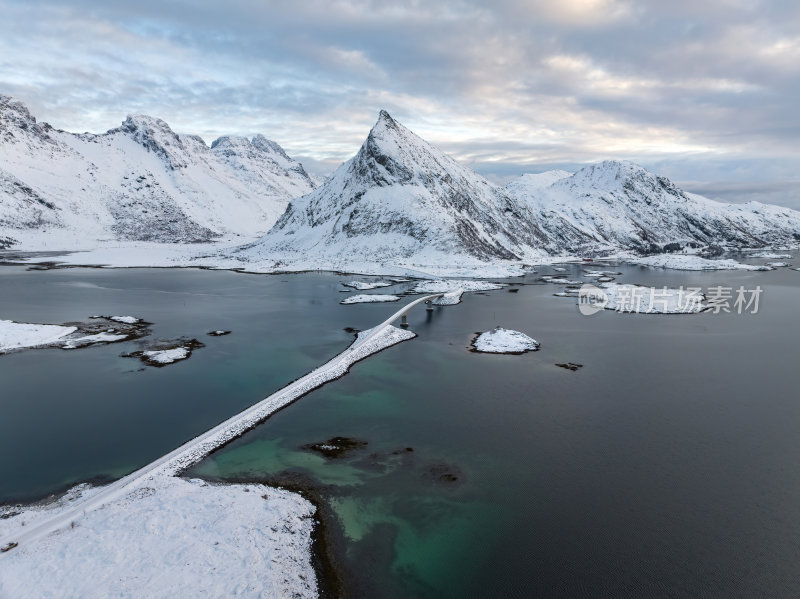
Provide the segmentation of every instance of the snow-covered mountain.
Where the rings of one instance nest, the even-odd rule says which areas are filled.
[[[0,96],[0,247],[16,244],[29,249],[91,247],[109,240],[175,242],[187,243],[237,236],[255,237],[267,231],[283,212],[290,200],[313,190],[317,186],[299,163],[289,158],[279,145],[259,135],[249,140],[242,137],[221,137],[209,147],[197,136],[176,134],[163,120],[146,116],[129,116],[119,127],[104,134],[74,134],[54,129],[49,124],[37,122],[22,103],[8,96]]]
[[[524,203],[535,213],[539,227],[545,231],[551,244],[566,252],[610,250],[652,251],[670,244],[709,246],[714,245],[733,248],[796,244],[800,241],[800,213],[791,209],[752,202],[745,204],[725,204],[682,191],[667,178],[658,176],[631,162],[608,161],[589,166],[568,177],[560,177],[550,185],[541,186],[541,179],[524,176],[508,185],[506,189],[511,196]]]
[[[478,264],[493,261],[517,261],[542,252],[546,239],[526,205],[514,201],[509,195],[423,140],[395,120],[386,111],[381,111],[377,122],[356,155],[341,166],[315,191],[292,202],[270,232],[259,241],[237,252],[238,260],[259,262],[270,261],[288,266],[306,263],[311,267],[348,268],[355,264],[411,265]]]
[[[66,133],[36,120],[21,102],[0,95],[0,248],[57,249],[91,248],[110,241],[147,241],[188,243],[240,236],[259,240],[206,258],[265,270],[313,268],[380,271],[389,268],[478,272],[490,265],[530,262],[547,255],[627,251],[647,253],[672,244],[731,248],[797,245],[800,240],[800,211],[757,203],[725,204],[681,191],[671,182],[629,162],[608,161],[571,173],[555,171],[521,177],[504,188],[495,186],[412,133],[383,111],[356,155],[341,166],[319,187],[299,163],[291,159],[277,144],[259,135],[250,139],[225,135],[208,147],[200,137],[177,134],[163,121],[148,116],[130,116],[117,128],[100,135]]]

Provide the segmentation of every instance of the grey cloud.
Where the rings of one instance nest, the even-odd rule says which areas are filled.
[[[385,108],[439,146],[498,180],[551,165],[574,165],[610,157],[633,159],[683,181],[759,180],[766,171],[777,180],[790,180],[800,163],[797,141],[800,125],[794,104],[800,90],[800,4],[790,0],[674,0],[670,2],[613,0],[444,1],[308,0],[301,5],[280,2],[144,0],[136,3],[83,0],[0,0],[0,92],[19,95],[44,119],[67,129],[103,130],[115,126],[129,112],[147,112],[164,118],[178,130],[201,134],[209,140],[220,134],[262,132],[312,163],[317,171],[329,170],[356,151],[380,108]]]

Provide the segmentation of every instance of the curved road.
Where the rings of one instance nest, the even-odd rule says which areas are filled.
[[[68,527],[88,511],[113,501],[136,487],[150,477],[161,475],[176,475],[214,450],[258,424],[275,411],[323,384],[343,375],[352,364],[376,352],[414,336],[394,328],[391,324],[419,304],[440,297],[445,294],[432,294],[420,298],[404,306],[379,325],[360,334],[350,346],[331,360],[264,399],[158,459],[111,484],[82,501],[55,516],[29,528],[25,532],[0,540],[0,548],[29,543],[59,529]]]

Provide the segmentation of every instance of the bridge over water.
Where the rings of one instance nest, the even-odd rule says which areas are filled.
[[[405,305],[377,326],[360,333],[355,341],[345,350],[324,364],[255,404],[151,463],[112,483],[83,500],[77,500],[67,509],[39,524],[28,527],[0,541],[0,550],[4,553],[23,544],[28,544],[53,532],[69,528],[87,512],[100,507],[128,494],[159,476],[176,476],[210,453],[256,426],[273,413],[326,383],[344,375],[352,364],[395,344],[413,338],[415,334],[392,326],[398,319],[407,327],[407,314],[418,305],[431,302],[445,294],[441,293],[424,296]]]

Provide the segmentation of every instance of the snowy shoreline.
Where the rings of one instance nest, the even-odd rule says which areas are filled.
[[[8,320],[0,320],[0,355],[20,351],[33,349],[56,348],[71,350],[97,345],[115,343],[140,338],[149,334],[149,323],[139,318],[131,316],[89,316],[90,322],[74,322],[56,325],[52,324],[24,323]]]
[[[241,244],[242,240],[202,244],[169,244],[146,242],[123,244],[109,244],[87,250],[46,251],[0,250],[0,264],[25,266],[43,269],[90,267],[95,268],[192,268],[233,271],[248,274],[296,274],[308,272],[329,272],[351,276],[403,277],[413,279],[439,279],[468,278],[485,279],[523,276],[536,267],[560,264],[579,264],[592,268],[606,264],[624,264],[676,270],[700,271],[711,270],[774,270],[766,263],[752,264],[729,258],[705,258],[696,254],[670,253],[641,256],[626,252],[586,259],[571,255],[530,257],[524,261],[503,261],[483,262],[458,256],[465,259],[450,264],[437,260],[426,264],[398,261],[392,264],[360,261],[316,260],[288,260],[286,256],[277,256],[272,260],[251,261],[231,258],[222,254]],[[342,283],[354,290],[365,290],[388,286],[395,282],[391,280],[367,283],[355,281]],[[789,254],[768,254],[762,249],[763,259],[757,252],[742,258],[762,260],[768,256]]]
[[[34,506],[0,509],[0,544],[3,575],[0,579],[0,595],[39,596],[83,584],[78,595],[104,597],[111,589],[118,593],[120,579],[133,585],[129,590],[142,594],[142,582],[157,582],[158,594],[178,581],[182,591],[195,595],[235,579],[236,588],[256,589],[267,596],[317,596],[317,578],[311,562],[312,505],[295,494],[268,487],[237,485],[215,487],[214,496],[195,492],[189,487],[207,485],[177,478],[191,465],[236,438],[278,410],[315,389],[346,374],[354,363],[417,335],[391,325],[401,312],[436,296],[425,296],[408,304],[375,328],[360,332],[353,344],[329,361],[275,393],[145,467],[105,487],[93,488],[81,484],[49,507]],[[284,511],[290,521],[298,521],[286,539],[277,533],[277,525],[260,531],[260,539],[243,538],[236,532],[264,526],[257,517],[248,525],[251,509],[241,503],[245,492],[249,501],[263,490],[266,497],[285,492],[294,504],[273,509],[279,521]],[[173,580],[159,580],[157,564],[169,563],[174,555],[184,555],[192,565],[200,558],[217,567],[220,563],[238,575],[219,581],[211,571],[180,568]],[[261,544],[271,543],[272,563],[278,566],[265,577],[264,568],[259,568],[265,549]],[[96,564],[110,562],[119,569],[103,568],[104,580],[97,582]],[[42,571],[42,560],[46,560],[47,578],[31,577],[31,571]],[[218,525],[222,518],[229,518],[228,528]],[[30,580],[39,580],[39,587],[33,590]],[[213,518],[218,511],[226,512],[219,518]],[[293,549],[287,556],[284,544]]]

